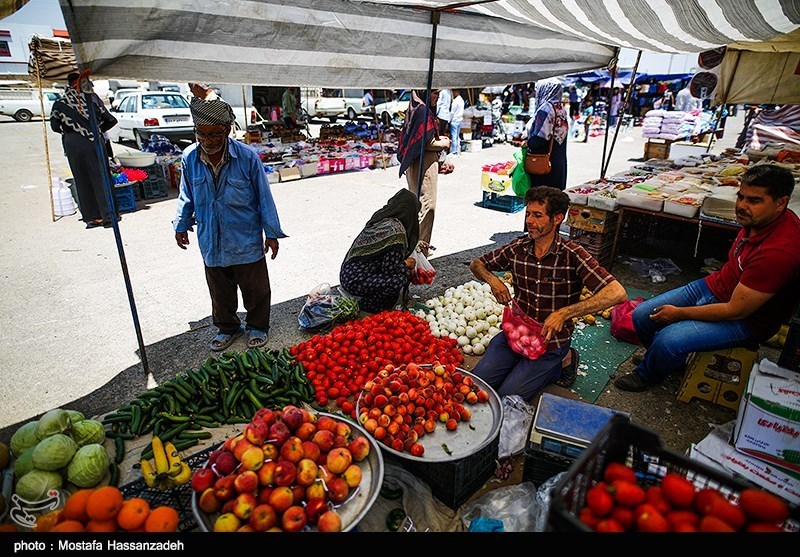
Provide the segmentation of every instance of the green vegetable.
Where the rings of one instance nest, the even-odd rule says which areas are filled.
[[[54,471],[69,464],[78,449],[77,445],[69,436],[59,433],[50,436],[39,442],[33,450],[32,458],[35,468],[46,471]]]
[[[74,426],[77,423],[82,421],[86,419],[83,413],[75,410],[66,410],[67,413],[70,419],[70,423]]]
[[[34,469],[17,481],[15,492],[22,499],[29,503],[34,503],[42,500],[46,498],[51,490],[60,490],[63,484],[62,476],[58,472],[40,470]]]
[[[33,462],[33,451],[35,447],[30,447],[21,453],[14,461],[13,467],[14,475],[17,479],[20,479],[35,468]]]
[[[89,444],[80,448],[74,456],[67,469],[67,480],[81,488],[87,488],[96,486],[104,477],[107,472],[110,463],[108,455],[104,447],[99,444]]]
[[[452,455],[452,451],[449,448],[445,443],[442,443],[441,446],[444,451],[449,455]]]
[[[16,430],[10,441],[10,447],[13,454],[18,457],[27,449],[34,447],[38,442],[39,440],[36,433],[38,421],[33,421],[25,424]]]
[[[85,419],[81,421],[73,423],[70,433],[70,437],[75,441],[78,447],[81,447],[88,444],[102,444],[105,439],[105,429],[102,423],[98,421]]]
[[[400,508],[395,508],[389,512],[385,520],[386,526],[388,530],[393,532],[398,530],[406,518],[406,514],[404,510]]]
[[[71,426],[69,414],[65,410],[57,408],[47,412],[39,419],[36,430],[36,434],[39,440],[41,440],[55,434],[68,432]]]

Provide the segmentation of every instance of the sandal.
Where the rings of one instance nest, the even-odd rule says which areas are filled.
[[[266,344],[267,340],[267,332],[257,329],[247,329],[248,341],[248,348],[257,348],[262,346]]]
[[[219,352],[224,350],[230,346],[234,341],[244,333],[244,330],[240,327],[237,331],[231,334],[219,333],[210,341],[210,348],[212,351]]]
[[[564,388],[568,388],[572,386],[576,380],[578,366],[580,359],[578,352],[575,348],[570,347],[571,363],[561,369],[561,378],[554,383],[557,385]]]

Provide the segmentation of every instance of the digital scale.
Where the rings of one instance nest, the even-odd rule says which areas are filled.
[[[529,445],[539,450],[558,456],[574,459],[591,443],[595,436],[612,416],[617,413],[628,416],[628,414],[574,399],[567,398],[543,392],[540,399],[530,428]]]

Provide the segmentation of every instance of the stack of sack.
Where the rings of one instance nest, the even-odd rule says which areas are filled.
[[[659,109],[655,109],[647,112],[642,123],[642,136],[646,138],[658,138],[661,132],[662,118],[669,112]]]
[[[660,133],[658,137],[662,139],[675,140],[681,137],[685,137],[680,135],[680,129],[686,113],[682,111],[668,111],[662,118]]]

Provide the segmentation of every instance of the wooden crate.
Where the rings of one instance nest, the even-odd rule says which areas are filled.
[[[644,150],[644,155],[643,157],[645,161],[651,159],[668,159],[670,149],[671,141],[663,139],[656,139],[650,139],[645,143]]]

